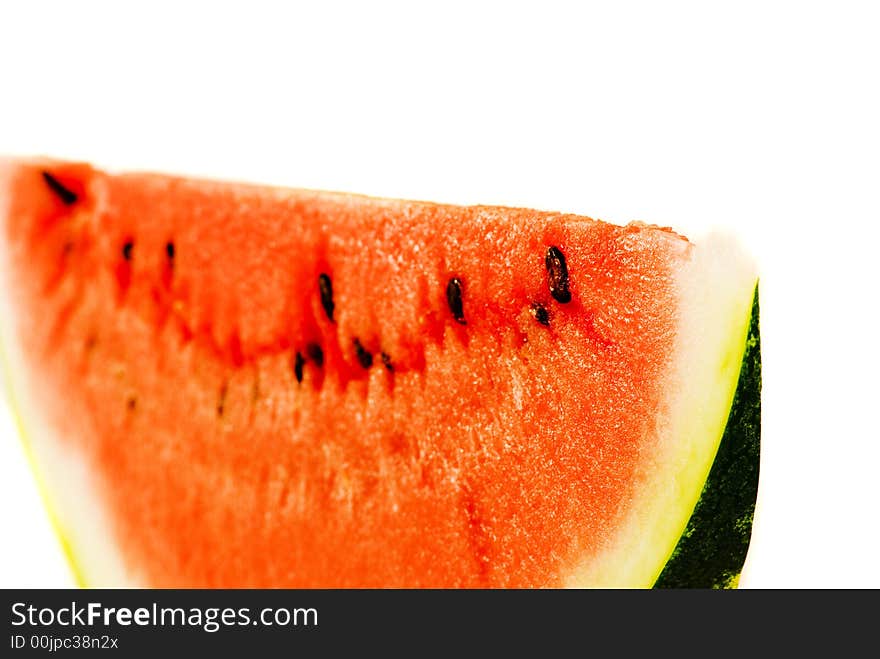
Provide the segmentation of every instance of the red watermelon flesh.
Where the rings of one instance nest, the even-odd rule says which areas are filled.
[[[98,585],[306,587],[535,587],[573,585],[650,585],[681,535],[717,447],[738,372],[755,275],[739,256],[701,257],[699,248],[671,230],[636,224],[618,226],[572,215],[495,207],[461,207],[139,174],[111,175],[80,164],[32,161],[6,164],[2,270],[7,294],[4,345],[20,415],[52,509],[83,581]]]

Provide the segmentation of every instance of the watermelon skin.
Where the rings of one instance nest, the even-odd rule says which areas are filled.
[[[4,338],[20,411],[53,507],[86,583],[170,586],[466,586],[653,585],[702,491],[730,404],[746,326],[741,290],[755,281],[750,272],[719,273],[738,295],[720,297],[722,340],[709,331],[705,354],[723,357],[708,394],[695,401],[681,394],[682,292],[699,260],[687,240],[669,231],[638,225],[616,227],[577,217],[516,209],[462,208],[301,191],[286,191],[147,175],[109,176],[83,165],[42,162],[8,167],[6,279],[17,324]],[[548,289],[544,255],[551,244],[567,254],[573,302],[559,303]],[[448,281],[461,276],[464,316],[452,312]],[[681,410],[702,409],[699,423],[680,424]],[[330,272],[334,290],[330,307],[319,276]],[[550,326],[536,320],[535,303],[547,310]],[[689,375],[690,389],[700,390],[708,377]]]

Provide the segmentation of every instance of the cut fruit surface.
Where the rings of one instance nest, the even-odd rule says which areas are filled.
[[[579,216],[499,207],[462,207],[141,174],[109,174],[82,164],[35,160],[7,162],[0,176],[0,262],[3,354],[15,408],[47,500],[82,581],[90,585],[305,587],[469,587],[652,586],[675,550],[706,484],[731,409],[749,330],[757,274],[733,241],[716,236],[695,244],[668,229],[637,224],[617,226]],[[759,390],[739,404],[759,406]]]

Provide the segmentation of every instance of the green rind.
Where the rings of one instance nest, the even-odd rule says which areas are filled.
[[[736,391],[719,448],[698,502],[685,530],[655,584],[654,588],[727,588],[736,587],[749,546],[759,478],[761,423],[761,368],[758,286],[755,287],[749,330]]]

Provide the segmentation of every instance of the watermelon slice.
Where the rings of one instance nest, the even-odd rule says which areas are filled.
[[[4,368],[15,409],[49,509],[82,584],[176,587],[622,587],[735,585],[748,545],[757,484],[760,384],[755,270],[733,241],[715,236],[695,245],[671,230],[640,224],[617,226],[573,215],[496,207],[460,207],[142,174],[108,174],[83,164],[30,159],[5,163],[0,180],[0,264]]]

